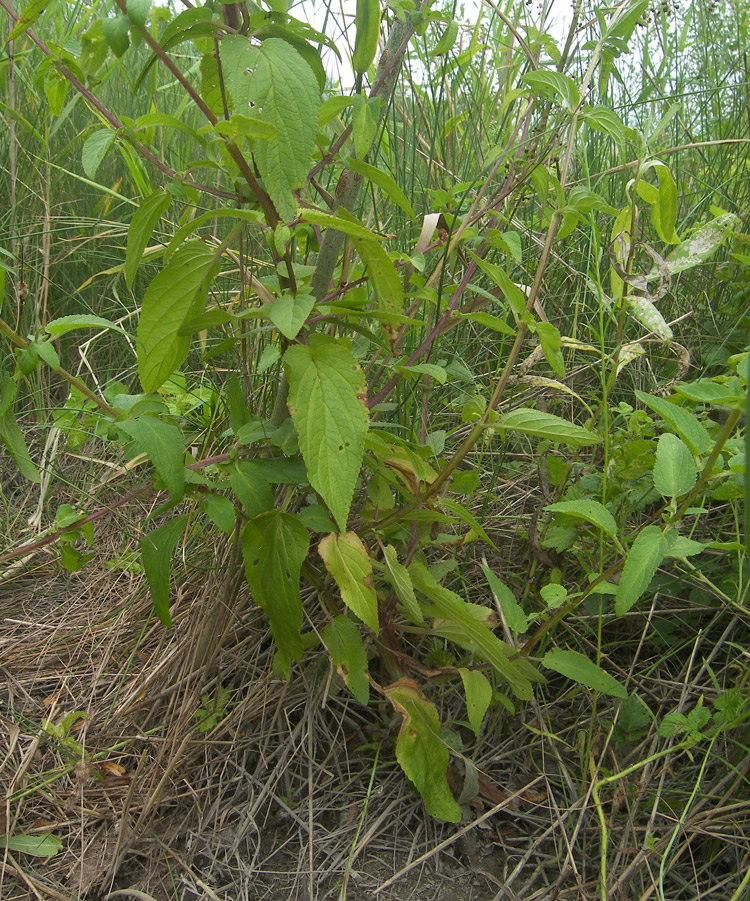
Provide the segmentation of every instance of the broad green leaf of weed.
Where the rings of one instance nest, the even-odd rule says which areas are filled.
[[[188,241],[178,249],[165,267],[152,281],[143,298],[137,337],[137,349],[139,376],[145,393],[155,392],[183,362],[188,353],[190,340],[179,333],[185,322],[202,312],[208,279],[215,264],[214,250],[201,241]]]
[[[356,158],[362,160],[366,157],[375,139],[377,133],[383,101],[382,97],[367,98],[361,94],[355,94],[354,99],[354,108],[352,118],[352,131]]]
[[[289,340],[294,340],[305,323],[316,302],[313,295],[305,293],[300,293],[296,295],[288,294],[282,294],[268,310],[269,318],[282,334]]]
[[[362,638],[356,625],[344,615],[335,617],[325,628],[322,633],[322,639],[331,656],[332,662],[356,698],[365,706],[369,701],[369,687],[367,654]]]
[[[642,529],[636,537],[628,553],[615,598],[616,615],[621,616],[629,611],[645,591],[676,537],[676,533],[672,532],[663,533],[657,525],[648,525]]]
[[[379,309],[384,312],[399,315],[403,313],[404,300],[403,285],[392,261],[383,247],[377,241],[356,239],[354,241],[361,259],[366,264]],[[385,321],[382,327],[390,341],[394,340],[398,332],[397,328]]]
[[[184,450],[181,432],[178,427],[153,416],[143,416],[139,419],[118,422],[118,427],[133,439],[153,464],[169,491],[173,502],[181,501],[184,491]]]
[[[544,666],[582,685],[605,694],[624,699],[628,697],[626,689],[615,679],[586,657],[578,652],[570,650],[554,649],[547,653],[542,661]]]
[[[301,657],[303,646],[301,632],[303,613],[299,582],[301,566],[307,555],[309,544],[308,531],[295,516],[276,510],[264,514],[247,523],[242,532],[242,548],[246,575],[254,600],[264,611],[268,617],[284,674],[289,677],[291,660]]]
[[[94,179],[99,166],[112,146],[116,138],[116,132],[106,128],[98,130],[89,136],[83,146],[82,153],[82,164],[84,171],[88,178]]]
[[[309,344],[290,347],[284,355],[283,361],[289,382],[289,408],[299,436],[299,446],[307,468],[311,484],[328,506],[342,532],[346,530],[346,524],[362,462],[365,438],[369,423],[364,377],[348,342],[321,335],[311,335]]]
[[[151,0],[127,0],[126,5],[127,14],[131,22],[140,27],[145,26],[148,19],[148,15],[151,7]]]
[[[242,505],[246,514],[250,519],[273,508],[273,492],[268,477],[268,473],[259,460],[244,460],[237,463],[230,476],[230,486]]]
[[[235,526],[236,513],[234,505],[229,498],[222,495],[208,494],[202,500],[201,507],[209,519],[222,531],[227,534],[231,534]]]
[[[523,75],[521,80],[528,84],[534,93],[554,98],[560,97],[571,112],[578,107],[580,100],[580,94],[576,82],[570,77],[560,72],[549,70],[538,70]]]
[[[653,473],[654,487],[667,500],[676,499],[685,495],[694,488],[698,475],[698,470],[692,454],[687,446],[680,438],[670,433],[661,434],[657,447],[656,460]]]
[[[66,316],[60,317],[51,321],[45,326],[45,330],[51,337],[55,338],[77,329],[108,329],[127,336],[127,332],[119,326],[107,319],[97,316],[85,314],[73,314]]]
[[[470,670],[462,666],[459,670],[463,683],[466,698],[467,714],[471,727],[478,737],[482,722],[491,702],[493,691],[492,687],[486,676],[480,670]]]
[[[356,533],[348,532],[344,534],[331,533],[321,540],[318,549],[328,571],[334,578],[347,607],[377,634],[379,628],[377,596],[373,586],[372,567],[366,548]]]
[[[141,541],[141,557],[151,594],[155,612],[160,621],[167,627],[171,626],[171,618],[169,610],[169,592],[172,555],[176,544],[188,524],[188,513],[176,517],[144,535]]]
[[[427,813],[444,821],[456,823],[461,820],[461,808],[452,796],[447,780],[447,770],[450,756],[447,748],[440,736],[440,722],[434,704],[427,699],[413,680],[402,679],[384,689],[396,712],[402,716],[402,723],[396,743],[396,753],[398,761],[407,777],[413,782],[423,799]]]
[[[635,392],[637,399],[656,412],[688,445],[694,454],[707,454],[713,444],[713,440],[707,430],[692,412],[665,399],[647,394],[637,390]]]
[[[545,506],[544,510],[556,513],[560,513],[590,522],[614,538],[617,533],[617,524],[611,512],[599,502],[591,499],[582,499],[573,501],[562,501]]]
[[[288,221],[295,217],[296,205],[292,192],[305,185],[317,132],[320,101],[320,88],[312,68],[290,44],[278,38],[269,38],[257,46],[244,36],[231,36],[222,40],[220,51],[226,82],[237,113],[248,114],[250,102],[254,105],[254,113],[277,129],[276,140],[258,142],[254,153],[265,187],[283,220]]]
[[[162,190],[158,190],[143,199],[134,215],[128,230],[128,234],[125,265],[126,282],[128,289],[132,287],[143,253],[152,235],[156,225],[171,203],[171,195]]]
[[[555,415],[529,408],[524,408],[507,413],[496,422],[496,427],[551,440],[555,442],[565,443],[572,447],[582,447],[599,443],[601,440],[599,436],[589,430],[571,423]]]

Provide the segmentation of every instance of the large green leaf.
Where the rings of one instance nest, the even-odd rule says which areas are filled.
[[[364,545],[356,533],[348,532],[344,534],[331,533],[321,540],[318,549],[327,569],[335,579],[344,601],[349,609],[376,633],[379,629],[377,596],[373,586],[371,561]]]
[[[155,227],[161,217],[170,205],[171,195],[162,190],[157,190],[142,200],[128,228],[128,234],[125,265],[126,282],[128,289],[132,287],[143,253],[153,233]]]
[[[144,389],[148,393],[156,391],[183,362],[188,353],[190,338],[178,334],[184,323],[202,312],[210,275],[215,263],[215,251],[200,240],[188,241],[177,250],[167,265],[153,280],[144,295],[138,328],[137,349],[139,376]]]
[[[175,545],[184,531],[188,521],[188,514],[184,513],[167,522],[143,536],[141,543],[141,554],[144,569],[149,586],[156,615],[165,626],[171,626],[171,618],[169,610],[169,596],[171,560]]]
[[[118,422],[118,427],[133,439],[154,465],[170,493],[174,502],[178,502],[182,498],[184,491],[184,451],[181,432],[177,427],[153,416],[143,416],[139,419]]]
[[[230,486],[242,505],[247,515],[251,519],[261,513],[268,511],[273,505],[273,491],[269,482],[268,471],[259,460],[244,460],[237,463],[230,477]]]
[[[413,680],[403,679],[383,689],[396,710],[403,718],[396,745],[396,751],[398,762],[407,776],[414,784],[424,800],[425,808],[429,814],[447,822],[459,822],[461,818],[461,808],[452,796],[447,780],[447,771],[450,755],[447,747],[440,735],[440,721],[434,704],[427,699]]]
[[[615,607],[617,615],[621,616],[629,611],[645,591],[678,534],[673,531],[665,533],[656,525],[648,525],[639,532],[628,554],[615,597]]]
[[[550,439],[555,442],[565,443],[573,447],[580,447],[600,443],[600,437],[589,430],[571,423],[555,415],[529,408],[522,408],[508,413],[501,417],[496,423],[497,428],[507,429],[542,438]]]
[[[369,700],[369,687],[367,654],[362,638],[356,625],[344,615],[335,617],[322,632],[322,639],[330,654],[333,664],[359,702],[366,705]]]
[[[251,43],[250,39],[239,35],[226,38],[221,42],[220,53],[227,85],[238,113],[246,115],[252,102],[254,115],[273,125],[278,132],[275,140],[258,142],[254,153],[265,187],[283,219],[287,221],[295,217],[296,205],[292,192],[304,186],[310,166],[318,124],[320,89],[314,72],[306,60],[287,42],[278,38],[269,38],[259,45]]]
[[[597,691],[623,699],[628,697],[627,690],[615,679],[583,655],[576,651],[559,649],[553,649],[546,654],[543,660],[544,666],[580,684]]]
[[[289,408],[299,436],[300,449],[308,471],[311,485],[322,496],[342,532],[346,530],[346,524],[363,457],[364,441],[368,429],[369,415],[365,398],[366,386],[364,377],[347,341],[334,339],[323,335],[311,335],[309,344],[290,347],[284,356],[283,361],[289,382]]]
[[[578,499],[580,500],[558,502],[545,506],[545,510],[552,512],[565,514],[579,519],[583,519],[595,525],[614,538],[617,533],[617,524],[611,512],[599,502],[591,499]]]
[[[659,493],[668,500],[679,498],[691,491],[697,481],[698,473],[697,467],[691,451],[681,439],[670,433],[661,434],[658,444],[653,474],[654,486]]]
[[[269,317],[273,323],[288,340],[295,339],[305,323],[316,302],[313,295],[305,293],[299,293],[295,295],[288,293],[283,293],[268,310]]]
[[[309,544],[308,531],[295,516],[275,510],[257,517],[246,524],[242,534],[242,548],[247,580],[255,600],[268,617],[284,673],[289,677],[291,660],[301,657],[303,647],[301,633],[303,614],[299,583],[301,566],[307,555]]]
[[[107,329],[115,331],[127,337],[127,332],[119,326],[109,320],[98,316],[85,314],[74,314],[57,318],[46,324],[45,330],[51,337],[56,338],[73,330],[82,328],[89,329]]]
[[[95,131],[85,142],[82,151],[82,165],[85,173],[89,179],[94,179],[99,166],[112,146],[116,138],[116,132],[106,128]]]

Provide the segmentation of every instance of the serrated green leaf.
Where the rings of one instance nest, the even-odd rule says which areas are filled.
[[[424,617],[419,603],[416,597],[408,570],[398,560],[396,549],[391,545],[385,545],[384,550],[384,561],[386,569],[386,575],[406,613],[411,621],[418,625],[424,625]]]
[[[613,537],[617,536],[617,524],[611,512],[599,502],[591,499],[558,502],[545,506],[544,509],[551,512],[562,513],[576,518],[583,519],[597,526],[605,532]]]
[[[242,534],[242,547],[246,577],[255,601],[264,611],[268,617],[283,671],[288,679],[292,659],[299,659],[303,649],[301,634],[303,611],[299,584],[301,567],[307,555],[309,544],[308,532],[295,516],[275,510],[257,517],[246,524]]]
[[[248,517],[252,518],[271,509],[273,505],[273,492],[268,477],[267,471],[259,460],[244,460],[236,463],[235,467],[230,476],[230,486],[243,507]]]
[[[138,26],[142,27],[146,25],[151,6],[151,0],[127,0],[126,5],[127,14],[131,22]]]
[[[572,447],[580,447],[596,444],[601,441],[600,437],[587,429],[573,424],[555,415],[528,408],[522,408],[506,414],[495,423],[496,427],[568,444]]]
[[[666,558],[675,559],[680,559],[694,556],[702,552],[711,545],[702,542],[696,541],[685,536],[678,535],[671,545],[665,556]]]
[[[367,652],[357,626],[345,616],[341,615],[334,618],[322,632],[322,639],[331,656],[332,661],[354,695],[365,706],[369,701],[369,688]]]
[[[63,849],[63,842],[54,834],[48,833],[43,835],[22,835],[0,836],[0,849],[4,848],[11,852],[16,853],[28,854],[35,857],[53,857]]]
[[[128,229],[128,234],[125,263],[126,285],[131,289],[144,251],[151,238],[156,225],[171,203],[171,195],[163,190],[157,190],[144,199],[139,205]]]
[[[215,263],[215,251],[201,241],[190,241],[182,245],[174,254],[165,268],[153,279],[144,295],[138,327],[137,348],[139,376],[145,393],[155,392],[183,362],[189,350],[190,339],[179,334],[184,323],[202,312],[210,275]]]
[[[305,323],[316,302],[314,295],[303,293],[295,294],[282,294],[268,309],[268,315],[273,323],[288,340],[294,340]]]
[[[681,497],[688,493],[694,486],[697,480],[698,472],[696,464],[692,454],[686,444],[678,437],[670,433],[661,434],[657,447],[656,458],[653,474],[654,486],[659,493],[668,500]]]
[[[178,502],[184,494],[184,450],[181,432],[178,427],[153,416],[143,416],[139,419],[117,422],[118,427],[134,440],[154,465],[170,493],[173,502]]]
[[[461,818],[461,808],[452,796],[447,780],[447,769],[450,757],[448,749],[440,736],[440,721],[435,707],[423,694],[413,680],[403,679],[383,689],[394,707],[403,719],[396,744],[397,759],[404,772],[416,787],[424,800],[426,812],[437,818],[449,822],[459,822]]]
[[[376,593],[373,586],[372,567],[366,548],[356,533],[348,532],[344,534],[331,533],[321,540],[318,550],[328,571],[334,578],[345,603],[350,610],[376,633],[379,631],[378,603]]]
[[[708,453],[714,443],[708,432],[698,419],[692,412],[665,399],[647,394],[636,390],[635,395],[639,400],[659,415],[687,443],[693,453],[701,455]]]
[[[284,356],[283,361],[289,384],[289,408],[299,436],[300,449],[309,473],[310,483],[327,504],[342,532],[346,530],[346,523],[362,462],[365,438],[369,424],[365,380],[348,342],[321,335],[310,335],[310,344],[290,347]]]
[[[273,141],[260,141],[256,147],[254,155],[266,189],[284,221],[294,219],[297,205],[291,192],[305,186],[317,132],[320,92],[316,76],[309,64],[290,44],[280,38],[270,38],[255,46],[247,37],[237,35],[222,39],[220,51],[227,86],[232,96],[236,111],[243,115],[249,114],[250,102],[254,105],[253,114],[276,127],[277,135]]]
[[[130,22],[127,16],[123,15],[118,15],[113,18],[103,18],[102,23],[104,36],[109,46],[118,58],[122,56],[127,50],[130,44],[129,34]]]
[[[630,610],[646,590],[656,572],[676,537],[674,532],[663,533],[658,526],[648,525],[642,529],[636,537],[628,553],[615,598],[615,608],[617,616],[622,616]]]
[[[508,628],[516,634],[524,634],[528,628],[528,621],[526,616],[511,590],[507,587],[490,568],[482,563],[481,568],[495,597],[499,603]]]
[[[493,690],[491,684],[480,670],[470,670],[461,666],[459,670],[463,683],[466,699],[467,713],[470,725],[478,737],[482,722],[492,700]]]
[[[390,174],[364,161],[349,157],[346,162],[348,167],[379,187],[391,201],[401,208],[415,222],[416,216],[412,207],[403,191],[398,185]]]
[[[605,694],[624,699],[628,697],[627,690],[613,677],[604,671],[596,664],[578,652],[570,650],[554,649],[546,654],[542,661],[544,666],[574,681],[591,689]]]
[[[88,178],[94,179],[100,164],[112,146],[116,138],[116,133],[110,129],[106,128],[95,132],[85,141],[82,151],[82,164],[84,171]]]
[[[141,555],[143,567],[149,586],[155,613],[164,626],[170,627],[172,623],[169,608],[169,599],[171,560],[176,543],[184,532],[188,522],[188,513],[183,513],[144,535],[141,541]]]
[[[39,471],[31,458],[20,428],[11,409],[7,409],[0,417],[0,439],[25,478],[32,483],[38,483],[42,480]]]

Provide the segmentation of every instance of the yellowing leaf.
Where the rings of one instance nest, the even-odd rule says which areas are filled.
[[[318,549],[327,569],[335,579],[347,607],[376,633],[379,629],[377,596],[373,586],[371,561],[364,545],[359,537],[352,531],[345,534],[331,533],[320,542]]]

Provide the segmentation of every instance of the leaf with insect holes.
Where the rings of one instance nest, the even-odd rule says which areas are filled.
[[[247,523],[242,532],[242,548],[246,575],[254,600],[264,611],[268,617],[283,671],[289,677],[291,660],[301,657],[303,646],[301,634],[303,610],[300,592],[300,569],[307,555],[309,544],[308,531],[295,516],[275,510],[259,516]]]
[[[180,335],[180,330],[186,321],[195,317],[202,312],[212,271],[215,265],[215,251],[202,241],[194,240],[185,243],[176,251],[166,266],[151,282],[143,298],[137,336],[137,350],[139,377],[146,394],[156,391],[182,363],[186,357],[190,346],[190,337]]]
[[[371,561],[364,545],[356,533],[348,532],[344,534],[331,533],[321,540],[318,549],[328,571],[334,578],[344,601],[349,609],[377,634],[379,628],[377,596],[373,586]]]
[[[282,360],[289,382],[289,408],[299,436],[299,446],[306,465],[312,487],[319,493],[331,511],[341,532],[346,531],[346,524],[363,458],[365,436],[368,430],[369,414],[366,403],[364,375],[352,353],[349,341],[316,334],[310,336],[309,345],[290,346]]]
[[[237,112],[242,115],[248,115],[252,102],[253,114],[276,128],[276,139],[259,141],[254,150],[254,156],[265,186],[282,219],[288,221],[295,217],[296,205],[292,192],[305,186],[317,132],[320,101],[320,88],[314,72],[306,60],[287,42],[278,38],[268,38],[257,45],[242,35],[224,37],[221,43],[220,54],[227,86]]]
[[[440,735],[440,721],[434,704],[428,700],[413,680],[405,678],[383,689],[395,710],[403,718],[396,744],[397,759],[405,774],[416,787],[423,799],[427,813],[441,820],[456,823],[461,820],[461,808],[452,796],[447,780],[447,770],[450,758],[449,750]]]
[[[553,649],[546,654],[542,662],[544,666],[582,685],[605,694],[624,699],[628,697],[627,691],[623,685],[583,655],[576,651],[559,649]]]
[[[332,662],[354,695],[365,706],[369,701],[368,661],[365,646],[357,626],[344,615],[336,616],[325,628],[322,633],[322,639],[331,656]]]

